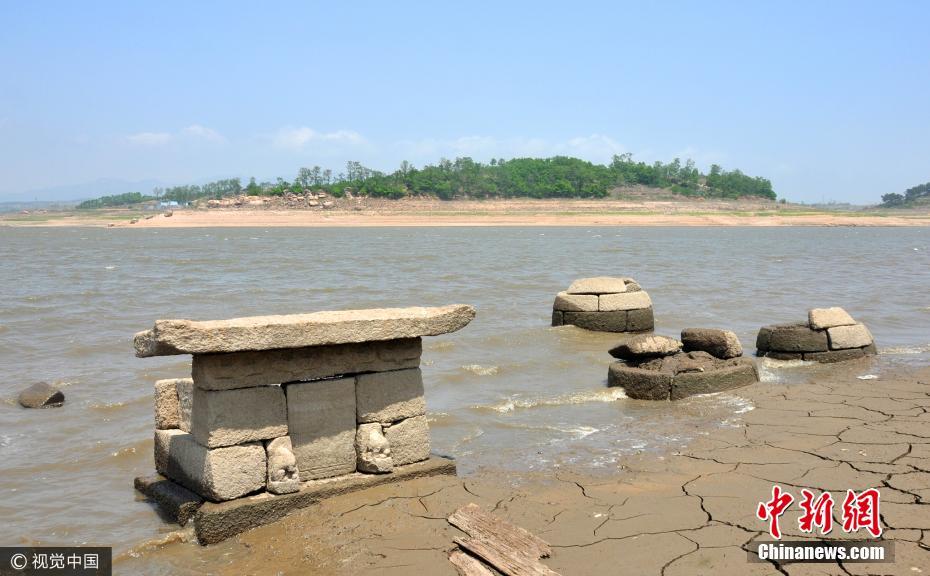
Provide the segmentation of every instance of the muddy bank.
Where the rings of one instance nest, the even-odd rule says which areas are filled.
[[[461,505],[473,501],[551,542],[554,554],[544,563],[563,574],[844,574],[865,572],[912,575],[930,567],[930,368],[874,372],[875,367],[867,360],[838,365],[831,375],[796,384],[759,383],[739,391],[754,406],[730,426],[699,437],[679,452],[647,453],[623,458],[616,469],[595,477],[557,468],[546,473],[481,473],[461,478],[432,478],[336,498],[291,515],[276,524],[253,530],[223,544],[201,549],[186,532],[166,535],[164,541],[139,546],[117,559],[117,570],[162,574],[210,573],[215,574],[456,574],[446,557],[458,532],[445,518]],[[793,565],[749,564],[745,549],[755,540],[769,540],[767,524],[754,516],[759,502],[769,499],[773,483],[798,494],[802,488],[842,495],[848,489],[880,488],[884,538],[896,541],[895,564]],[[797,505],[782,516],[781,527],[789,539],[800,539]],[[830,538],[851,537],[836,529]]]

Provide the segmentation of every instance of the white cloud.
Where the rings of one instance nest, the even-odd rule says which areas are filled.
[[[172,135],[170,133],[162,132],[140,132],[126,137],[127,141],[134,144],[149,146],[159,146],[167,144],[172,139]]]
[[[341,130],[330,132],[319,132],[308,127],[286,127],[278,130],[273,137],[274,144],[279,147],[293,149],[300,149],[313,142],[324,142],[350,144],[356,145],[366,143],[365,139],[358,133],[350,130]]]
[[[212,129],[198,124],[192,124],[181,131],[182,135],[218,143],[225,142],[225,139],[219,133]]]
[[[212,129],[199,124],[192,124],[174,133],[168,132],[141,132],[127,136],[126,140],[132,144],[148,146],[163,146],[172,142],[177,141],[186,140],[191,141],[198,140],[216,143],[221,143],[225,142],[225,138],[216,131]]]

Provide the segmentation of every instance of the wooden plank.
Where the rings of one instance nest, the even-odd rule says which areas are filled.
[[[537,557],[532,556],[535,552],[529,554],[525,551],[514,547],[506,542],[498,541],[489,541],[476,538],[457,538],[453,541],[463,548],[482,559],[507,576],[560,576],[541,563]]]
[[[479,506],[473,503],[469,503],[454,512],[448,519],[449,523],[463,531],[470,536],[479,540],[504,542],[527,555],[534,558],[551,556],[551,548],[548,543],[525,529],[514,525],[498,517],[486,512]]]
[[[449,557],[450,562],[454,565],[457,571],[460,576],[494,576],[494,573],[479,560],[469,555],[460,549],[456,548],[450,552]]]

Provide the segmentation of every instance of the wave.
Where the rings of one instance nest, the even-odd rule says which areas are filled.
[[[766,357],[764,357],[757,364],[760,382],[776,383],[785,381],[784,377],[779,370],[787,369],[791,369],[814,365],[814,362],[799,360],[778,360]]]
[[[455,342],[448,340],[444,340],[442,341],[432,342],[424,346],[427,350],[432,351],[445,351],[453,349],[455,346]]]
[[[879,349],[879,354],[888,355],[898,355],[921,354],[930,352],[930,344],[922,344],[924,345],[908,346],[904,346],[886,347]]]
[[[500,413],[508,413],[520,409],[527,409],[540,407],[569,405],[596,402],[611,402],[627,397],[622,388],[614,387],[593,391],[587,391],[549,397],[533,398],[521,398],[512,396],[497,403],[487,406],[475,406],[475,408],[494,411]]]
[[[748,399],[738,396],[726,395],[719,398],[727,405],[733,408],[733,413],[737,415],[746,413],[755,409],[755,405]]]
[[[465,365],[461,366],[461,369],[479,376],[484,376],[497,375],[499,372],[499,367],[495,365],[489,366],[483,366],[476,364],[472,364],[470,365]]]
[[[569,435],[576,439],[583,439],[595,433],[603,431],[605,429],[582,425],[569,425],[539,424],[507,421],[496,424],[503,428],[552,432],[556,432],[565,435]],[[564,441],[564,438],[550,437],[547,444],[555,444]]]

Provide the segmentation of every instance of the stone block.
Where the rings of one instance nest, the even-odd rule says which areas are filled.
[[[770,350],[764,354],[765,357],[770,358],[776,360],[786,361],[797,360],[803,360],[804,353],[800,352],[788,352],[772,351]]]
[[[204,501],[200,496],[178,484],[160,475],[134,478],[134,487],[156,504],[163,513],[183,527],[194,515]]]
[[[153,329],[135,334],[134,347],[137,357],[184,354],[203,354],[299,348],[339,344],[392,340],[437,335],[456,331],[467,325],[475,317],[475,308],[465,305],[452,305],[441,307],[421,307],[318,312],[314,313],[271,316],[261,316],[211,321],[171,320],[157,320]]]
[[[364,372],[377,372],[419,367],[422,348],[421,337],[393,340],[253,352],[239,352],[219,354],[198,354],[193,356],[192,367],[193,381],[197,387],[210,390],[220,390],[314,380]]]
[[[267,462],[267,481],[266,488],[270,494],[284,494],[298,491],[300,487],[300,482],[296,459],[293,453],[291,441],[288,436],[283,436],[264,442]]]
[[[867,355],[864,348],[850,348],[852,349],[834,350],[823,352],[804,353],[804,360],[825,363],[832,363],[862,358]]]
[[[357,422],[362,423],[382,422],[388,423],[425,414],[426,410],[421,369],[415,368],[406,370],[361,374],[357,376],[356,391]]]
[[[382,425],[378,423],[368,423],[358,425],[356,436],[357,468],[358,472],[373,473],[387,473],[393,471],[393,462],[390,445],[383,433]]]
[[[218,391],[203,390],[194,386],[191,416],[191,432],[199,443],[209,448],[214,448],[274,438],[288,434],[286,401],[283,389],[278,386],[265,386]]]
[[[813,330],[806,326],[778,326],[773,329],[769,337],[769,347],[771,351],[786,352],[813,352],[828,351],[827,332]]]
[[[559,292],[556,297],[554,302],[553,309],[561,311],[598,311],[598,296],[590,294],[572,294],[568,292]]]
[[[384,434],[390,446],[394,466],[401,466],[429,459],[430,445],[429,427],[426,416],[418,416],[395,423],[384,429]]]
[[[704,351],[718,358],[727,359],[742,356],[743,352],[742,345],[734,332],[728,330],[693,328],[688,328],[681,331],[681,337],[684,351]]]
[[[168,477],[187,487],[207,499],[218,502],[237,498],[264,489],[266,485],[266,456],[264,448],[260,442],[210,449],[201,445],[189,434],[182,434],[172,439],[169,455]]]
[[[169,429],[167,430],[156,430],[154,436],[154,461],[156,470],[159,474],[166,475],[167,473],[169,461],[169,455],[172,439],[185,433],[178,429]]]
[[[829,308],[813,309],[808,311],[809,326],[814,329],[824,329],[838,326],[851,325],[856,324],[855,320],[842,308],[838,307],[833,307]]]
[[[286,386],[288,427],[301,481],[337,476],[354,472],[356,468],[355,438],[356,434],[356,392],[355,377],[290,384]]]
[[[647,308],[631,310],[627,311],[627,326],[626,331],[631,332],[642,332],[654,330],[654,318],[653,309],[651,306]]]
[[[682,343],[675,339],[664,336],[649,334],[644,334],[628,338],[609,350],[609,354],[616,358],[629,360],[659,357],[675,354],[681,350]]]
[[[624,278],[614,277],[592,277],[588,278],[577,279],[572,283],[567,291],[570,294],[592,294],[596,295],[601,294],[622,293],[627,291],[626,283]]]
[[[266,466],[265,448],[259,443],[252,443],[235,446],[212,449],[200,445],[190,434],[175,430],[158,430],[155,437],[156,453],[156,468],[158,472],[209,500],[218,501],[230,500],[265,488]]]
[[[189,378],[176,380],[178,400],[179,400],[179,428],[186,432],[191,432],[191,415],[193,403],[193,380]]]
[[[751,359],[745,358],[737,364],[705,372],[682,372],[675,375],[672,381],[670,399],[675,400],[698,394],[704,394],[728,390],[752,384],[759,380],[756,368]]]
[[[770,339],[773,328],[769,326],[763,326],[758,332],[756,340],[756,354],[761,355],[770,350]]]
[[[563,315],[562,311],[554,310],[552,314],[552,321],[551,326],[560,326],[564,325]]]
[[[643,309],[652,307],[652,302],[647,292],[643,291],[630,292],[613,294],[605,294],[598,297],[599,303],[598,310],[603,311],[632,310]]]
[[[154,385],[154,406],[155,428],[160,430],[175,429],[179,429],[180,425],[179,412],[179,403],[177,391],[177,382],[175,379],[157,380]]]
[[[607,332],[624,332],[627,328],[627,312],[622,310],[611,312],[563,312],[564,323],[588,330]]]
[[[665,400],[669,398],[672,382],[671,374],[631,367],[619,362],[610,365],[608,373],[608,386],[613,387],[617,386],[622,387],[629,398],[648,400]]]
[[[864,347],[874,343],[873,338],[869,330],[862,323],[849,326],[840,326],[829,328],[826,331],[829,337],[830,349],[834,350]]]

